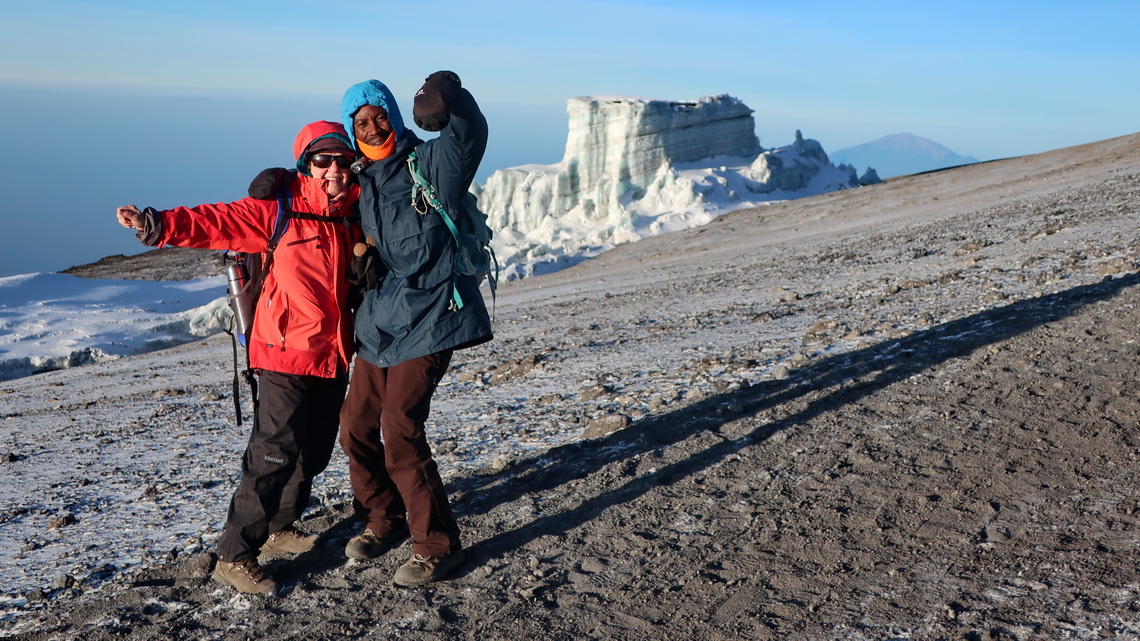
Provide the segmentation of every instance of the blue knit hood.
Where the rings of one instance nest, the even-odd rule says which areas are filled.
[[[347,90],[342,101],[342,119],[345,129],[353,140],[353,147],[359,150],[353,130],[353,116],[363,105],[373,105],[385,109],[398,141],[404,138],[406,132],[399,108],[393,95],[386,85],[377,80],[369,80],[354,85]]]

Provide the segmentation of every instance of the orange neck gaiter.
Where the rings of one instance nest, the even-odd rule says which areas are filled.
[[[395,132],[394,131],[389,134],[387,139],[379,146],[371,146],[358,139],[356,141],[358,147],[365,157],[373,161],[377,161],[387,157],[393,154],[395,150],[396,142]]]

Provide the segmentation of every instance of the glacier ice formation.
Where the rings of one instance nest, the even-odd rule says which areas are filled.
[[[706,223],[722,213],[747,206],[860,186],[853,168],[833,166],[820,144],[797,133],[793,145],[764,151],[755,132],[754,112],[737,98],[724,94],[691,101],[671,101],[612,96],[587,96],[568,100],[569,130],[563,161],[554,165],[524,165],[494,172],[483,186],[473,187],[496,235],[494,246],[508,279],[558,269],[625,242]]]

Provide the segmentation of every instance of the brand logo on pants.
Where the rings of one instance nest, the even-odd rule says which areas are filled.
[[[274,463],[279,464],[285,464],[285,459],[275,458],[267,455],[264,456],[264,460]]]

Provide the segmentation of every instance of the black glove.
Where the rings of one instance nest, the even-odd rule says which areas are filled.
[[[450,120],[450,104],[456,98],[461,87],[461,81],[455,73],[450,71],[438,71],[426,77],[425,84],[415,93],[413,108],[414,123],[423,130],[431,132],[439,131],[446,127]]]
[[[269,168],[260,172],[249,185],[248,192],[250,197],[261,200],[276,200],[278,196],[287,191],[297,173],[296,169]]]
[[[351,263],[349,281],[358,287],[364,292],[375,289],[377,285],[384,277],[388,273],[388,269],[375,246],[371,242],[367,243],[358,243],[354,248],[354,257]]]

